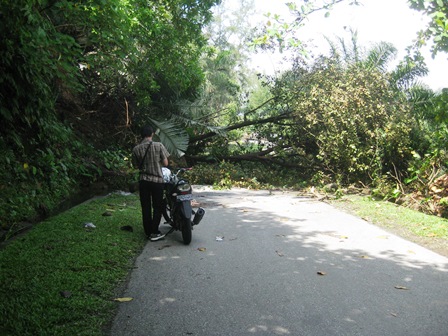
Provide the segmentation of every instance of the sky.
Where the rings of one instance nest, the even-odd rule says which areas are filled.
[[[337,37],[342,37],[349,41],[350,35],[348,27],[358,31],[358,39],[361,46],[368,47],[377,42],[383,41],[390,42],[398,49],[396,64],[405,56],[405,48],[411,44],[417,35],[417,31],[425,27],[428,18],[421,13],[409,8],[407,0],[361,0],[362,6],[350,6],[344,3],[336,5],[330,13],[328,18],[324,18],[325,11],[314,13],[299,32],[299,37],[305,41],[312,39],[317,51],[328,50],[328,44],[325,40],[324,35],[335,42]],[[438,90],[448,86],[448,53],[439,53],[433,60],[428,46],[423,53],[430,72],[428,76],[422,77],[421,81],[427,84],[434,90]],[[260,13],[265,13],[269,12],[284,15],[288,13],[287,7],[283,4],[292,0],[254,0],[256,10]],[[263,57],[259,56],[255,63],[259,70],[271,73],[282,68],[279,62],[279,57],[275,55],[264,55]],[[235,0],[224,0],[230,2]]]

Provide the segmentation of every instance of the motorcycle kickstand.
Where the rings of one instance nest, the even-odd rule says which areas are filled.
[[[172,228],[164,235],[166,236],[172,233],[172,232],[176,229]]]

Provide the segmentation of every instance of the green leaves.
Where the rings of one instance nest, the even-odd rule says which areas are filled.
[[[403,163],[409,141],[408,134],[411,123],[408,107],[402,96],[395,91],[395,87],[389,83],[388,76],[378,69],[367,67],[360,61],[341,65],[338,58],[330,58],[320,57],[310,69],[305,65],[297,65],[293,72],[276,83],[281,92],[276,94],[284,99],[283,104],[290,106],[293,110],[294,117],[288,128],[280,127],[270,131],[278,136],[267,139],[276,143],[281,140],[293,148],[298,156],[312,163],[315,170],[319,166],[327,173],[337,176],[345,182],[362,180],[366,181],[388,169],[394,164],[398,167]]]
[[[419,33],[420,39],[420,44],[426,44],[426,40],[433,39],[434,43],[432,47],[433,56],[441,51],[448,52],[448,7],[445,0],[409,0],[410,6],[412,8],[422,12],[430,18],[427,28]]]

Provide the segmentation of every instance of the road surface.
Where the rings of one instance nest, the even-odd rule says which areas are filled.
[[[448,336],[448,259],[324,203],[289,192],[250,191],[241,189],[215,191],[202,187],[195,191],[196,199],[206,211],[203,221],[193,230],[193,242],[188,246],[183,245],[180,232],[175,232],[162,241],[148,243],[138,259],[123,297],[131,297],[133,301],[120,303],[119,309],[110,331],[111,336],[145,336],[178,335],[213,336],[249,335],[396,336]],[[168,231],[169,227],[161,225],[161,229]]]

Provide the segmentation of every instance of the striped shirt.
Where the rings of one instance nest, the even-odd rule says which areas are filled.
[[[139,180],[142,180],[159,183],[163,183],[162,165],[161,162],[169,157],[169,153],[161,142],[154,142],[148,139],[144,139],[141,143],[133,148],[132,155],[132,162],[134,167],[140,169],[140,175]],[[145,156],[146,150],[147,151],[146,158]]]

